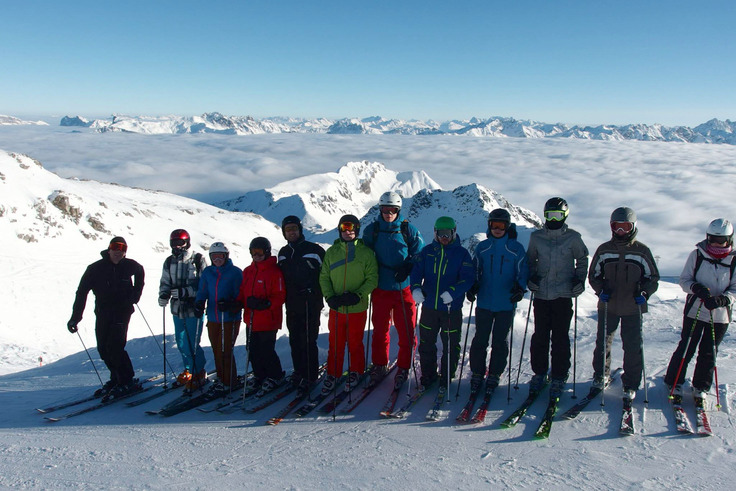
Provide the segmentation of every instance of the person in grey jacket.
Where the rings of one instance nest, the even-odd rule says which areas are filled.
[[[698,354],[692,380],[693,396],[702,403],[712,384],[717,349],[725,334],[732,317],[732,306],[736,298],[736,278],[733,273],[736,266],[736,253],[733,249],[733,226],[727,219],[719,218],[711,222],[707,228],[706,239],[698,243],[695,250],[690,253],[679,279],[680,287],[688,293],[684,311],[683,326],[680,341],[670,360],[664,381],[669,386],[674,388],[674,395],[681,397],[687,366],[697,350]]]
[[[530,345],[531,366],[534,373],[530,385],[530,393],[537,392],[545,386],[548,380],[548,370],[551,382],[550,399],[559,399],[566,382],[571,364],[570,359],[571,355],[569,333],[570,324],[573,314],[572,299],[584,292],[588,265],[588,251],[579,233],[569,228],[565,222],[569,212],[569,205],[563,198],[555,197],[547,201],[544,208],[545,224],[543,228],[532,233],[527,252],[529,267],[529,278],[527,286],[534,294],[533,302],[535,321],[535,328]],[[550,344],[551,348],[551,368],[550,363]]]
[[[589,283],[599,298],[598,307],[598,333],[593,358],[594,379],[593,388],[604,388],[610,375],[611,348],[615,332],[620,322],[624,355],[623,396],[632,401],[641,383],[643,371],[642,335],[642,314],[647,312],[647,300],[658,288],[659,273],[651,252],[647,246],[635,239],[638,233],[636,213],[629,207],[619,207],[612,212],[610,219],[612,239],[600,245],[593,256],[588,276]],[[604,328],[605,332],[605,364],[603,353]]]

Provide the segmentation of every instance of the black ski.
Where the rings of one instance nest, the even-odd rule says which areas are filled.
[[[351,386],[346,385],[333,399],[318,409],[318,412],[327,414],[331,412],[353,393],[354,390],[360,385],[367,375],[367,372],[362,373],[356,382],[356,383]]]
[[[310,413],[330,396],[332,392],[328,393],[324,393],[320,391],[320,392],[315,398],[311,399],[305,404],[296,411],[295,417],[300,418],[305,416]],[[345,372],[342,377],[336,380],[336,387],[338,387],[344,382],[347,377],[347,372]]]
[[[505,420],[501,424],[501,426],[508,428],[515,426],[526,413],[531,406],[535,401],[544,388],[544,386],[538,391],[530,392],[528,396],[520,406]]]
[[[102,396],[96,396],[93,394],[88,396],[67,402],[55,404],[53,405],[41,408],[36,408],[36,412],[37,411],[42,414],[45,414],[77,405],[94,400],[101,399]],[[143,380],[142,384],[156,381],[162,378],[161,373]]]
[[[378,385],[385,379],[386,379],[396,366],[396,361],[389,366],[387,373],[380,377],[374,380],[357,395],[347,407],[341,411],[346,414],[351,412],[373,392]]]
[[[98,403],[60,416],[54,417],[45,416],[44,419],[50,422],[56,422],[78,416],[99,409],[103,408],[120,401],[152,389],[155,386],[149,386],[145,387],[141,386],[140,388],[123,395],[110,399],[103,399]]]
[[[564,413],[559,417],[562,419],[574,419],[584,410],[591,401],[601,394],[602,390],[601,388],[591,387],[589,393]],[[610,374],[610,378],[606,386],[607,388],[614,381],[623,370],[624,369],[620,367]]]
[[[442,405],[444,404],[447,394],[447,387],[444,385],[438,388],[438,392],[436,396],[432,407],[426,416],[426,419],[430,421],[438,421],[441,417]]]

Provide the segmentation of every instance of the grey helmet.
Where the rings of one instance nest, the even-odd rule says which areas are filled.
[[[630,222],[636,224],[637,218],[636,214],[632,208],[626,207],[619,207],[613,211],[610,218],[610,223],[615,221],[620,222]]]
[[[402,203],[402,198],[396,193],[392,191],[384,192],[380,197],[378,202],[379,206],[388,206],[395,207],[401,209]]]
[[[214,253],[224,253],[226,256],[226,258],[229,258],[229,251],[227,247],[225,246],[223,242],[216,242],[212,243],[209,250],[209,254],[210,256]]]
[[[707,228],[706,233],[706,238],[710,238],[712,236],[722,237],[726,237],[728,245],[733,246],[733,236],[734,230],[733,226],[730,221],[724,218],[717,218],[710,223]]]

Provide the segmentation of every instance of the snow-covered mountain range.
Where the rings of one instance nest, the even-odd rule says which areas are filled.
[[[387,119],[377,116],[360,119],[350,118],[331,120],[323,118],[311,119],[274,117],[259,120],[249,116],[227,116],[214,112],[192,117],[178,116],[151,117],[115,115],[108,119],[88,120],[79,116],[63,117],[59,125],[88,127],[100,132],[115,131],[148,134],[212,133],[245,135],[271,133],[381,134],[426,135],[465,135],[479,137],[560,138],[621,141],[625,140],[736,144],[736,121],[713,119],[695,127],[639,124],[584,126],[561,124],[551,124],[528,120],[519,120],[508,117],[475,118],[442,122],[393,119]]]
[[[4,115],[0,115],[0,126],[21,125],[48,125],[48,123],[41,121],[30,121],[24,120],[11,116]]]

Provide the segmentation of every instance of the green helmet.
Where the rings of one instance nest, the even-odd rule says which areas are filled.
[[[454,231],[456,228],[456,224],[453,218],[445,216],[442,216],[437,219],[434,226],[434,230],[445,230],[449,229]]]

